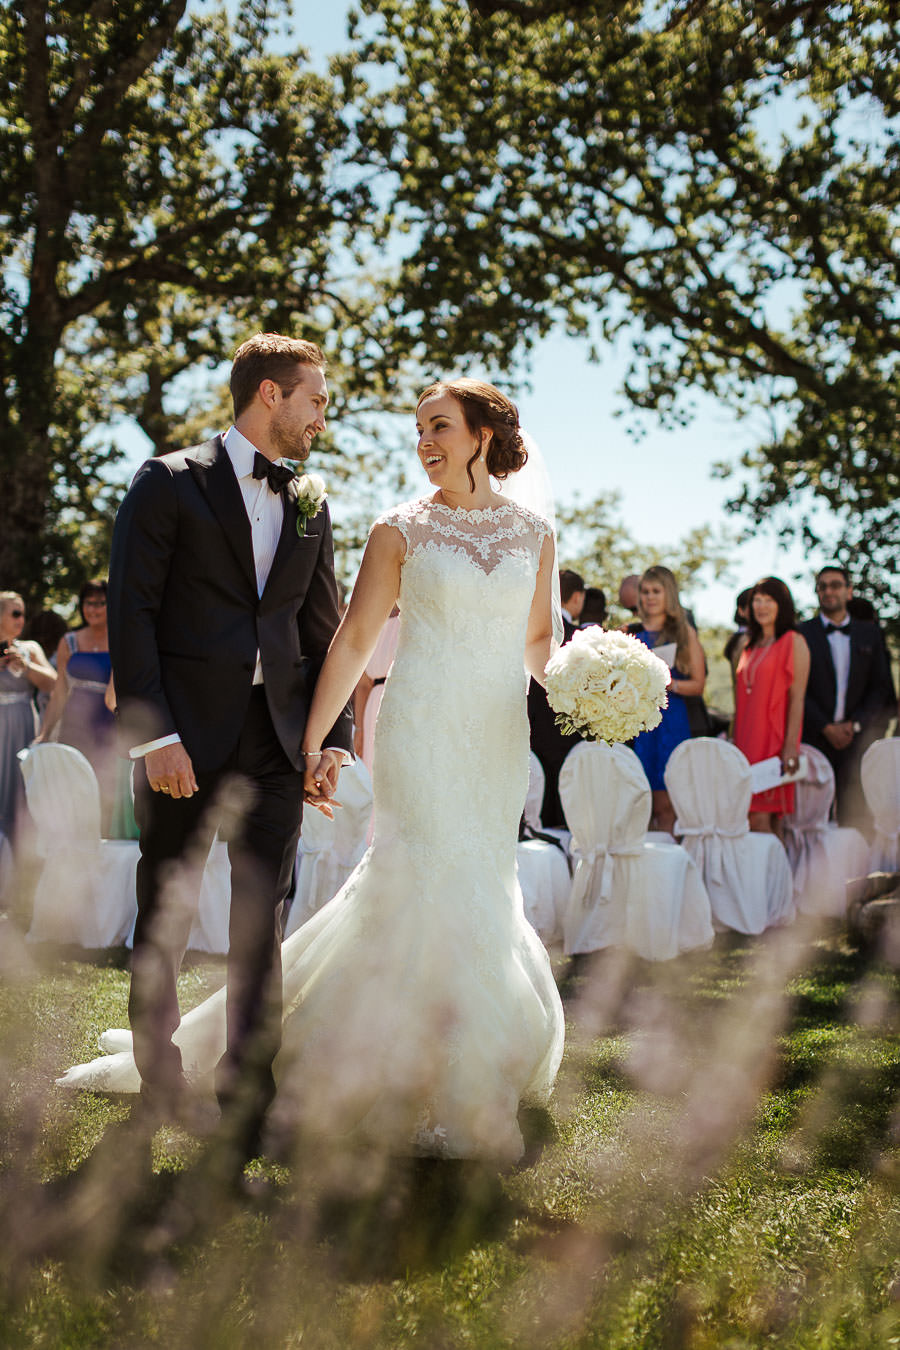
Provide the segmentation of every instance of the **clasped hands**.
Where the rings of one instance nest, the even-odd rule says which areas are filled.
[[[823,729],[823,734],[834,749],[839,750],[846,749],[854,739],[854,726],[852,721],[845,720],[838,723],[827,724]]]
[[[333,749],[326,749],[322,751],[304,751],[305,763],[303,793],[304,801],[320,811],[330,819],[334,819],[333,807],[342,805],[335,798],[340,770],[344,760],[343,752]]]

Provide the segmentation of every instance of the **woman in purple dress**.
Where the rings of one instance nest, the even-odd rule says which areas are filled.
[[[92,580],[82,585],[78,601],[83,626],[64,635],[57,649],[58,679],[42,722],[39,741],[55,739],[78,749],[90,762],[97,776],[101,801],[101,833],[108,838],[116,799],[118,777],[115,748],[115,719],[105,700],[111,672],[107,630],[106,580]],[[51,735],[58,723],[58,736]]]

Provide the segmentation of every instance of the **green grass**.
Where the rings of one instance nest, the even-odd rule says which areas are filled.
[[[378,1185],[341,1172],[342,1158],[311,1152],[291,1169],[268,1167],[271,1189],[260,1199],[231,1200],[211,1185],[199,1147],[175,1129],[158,1132],[150,1161],[129,1154],[128,1101],[56,1091],[52,1079],[69,1064],[93,1054],[100,1031],[125,1022],[129,976],[120,959],[23,949],[7,926],[0,1001],[5,1099],[0,1112],[0,1345],[14,1347],[144,1346],[324,1350],[358,1346],[488,1350],[535,1346],[566,1350],[731,1350],[773,1346],[815,1350],[877,1350],[900,1344],[900,1055],[896,974],[859,956],[842,933],[721,938],[713,951],[658,967],[611,957],[597,967],[570,1008],[569,1044],[554,1106],[556,1133],[535,1164],[501,1178],[477,1166],[389,1167]],[[223,962],[192,962],[181,976],[182,1007],[196,1003],[222,981]]]

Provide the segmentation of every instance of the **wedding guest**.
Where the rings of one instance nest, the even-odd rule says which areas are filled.
[[[563,733],[556,723],[556,716],[549,704],[544,687],[534,679],[529,682],[527,701],[530,747],[540,762],[544,772],[545,783],[540,815],[542,828],[566,830],[567,825],[558,792],[558,778],[564,760],[569,751],[582,738],[576,733]],[[577,629],[573,611],[576,617],[582,613],[586,594],[582,578],[569,568],[559,571],[563,624],[563,643],[570,641]]]
[[[723,653],[731,668],[733,684],[736,676],[737,666],[742,652],[747,643],[747,632],[749,617],[749,609],[752,587],[743,590],[737,595],[733,622],[736,626],[734,631],[727,640]]]
[[[105,702],[111,671],[107,626],[107,582],[96,578],[85,583],[79,592],[78,606],[82,626],[62,636],[57,648],[57,668],[59,676],[41,725],[38,741],[57,740],[78,749],[90,762],[97,776],[101,802],[101,833],[108,838],[115,808],[118,774],[114,737],[115,719]],[[52,733],[58,727],[56,738]]]
[[[668,692],[668,704],[657,727],[638,736],[631,746],[641,761],[650,784],[653,804],[652,828],[673,833],[675,814],[665,787],[664,771],[673,749],[692,735],[685,698],[702,695],[705,682],[705,657],[695,630],[688,621],[680,601],[676,579],[668,568],[658,565],[647,569],[639,580],[639,609],[640,625],[633,634],[669,665],[672,677]]]
[[[785,773],[795,772],[798,766],[804,702],[810,666],[809,648],[802,634],[796,631],[795,608],[789,588],[778,577],[765,577],[751,589],[747,641],[739,660],[736,675],[736,700],[733,741],[752,764],[778,755]],[[749,822],[752,831],[782,834],[783,817],[794,812],[794,783],[786,783],[752,795]]]
[[[809,646],[811,665],[805,701],[804,722],[806,740],[824,752],[834,768],[836,813],[839,823],[869,829],[871,822],[859,782],[860,761],[867,746],[883,735],[896,707],[896,697],[883,638],[877,624],[852,618],[847,608],[853,597],[848,570],[834,563],[822,568],[815,579],[820,614],[799,626]]]
[[[116,784],[107,838],[119,840],[139,840],[140,831],[135,817],[132,761],[119,754],[115,761]],[[105,707],[115,716],[117,705],[114,677],[111,673],[104,697]]]
[[[883,648],[891,685],[889,704],[893,704],[895,700],[893,677],[891,670],[891,657],[888,649],[886,635],[880,623],[877,611],[872,601],[867,598],[853,594],[847,601],[847,613],[851,619],[873,623],[876,628]]]
[[[850,618],[878,624],[878,616],[873,602],[867,598],[852,594],[846,604],[846,611]]]
[[[604,626],[608,617],[605,593],[600,587],[588,586],[585,590],[583,604],[580,617],[580,626],[584,627],[592,625]]]
[[[36,612],[27,620],[23,632],[23,637],[37,642],[52,668],[56,670],[56,655],[59,642],[67,629],[66,619],[52,608]],[[39,718],[43,717],[49,702],[50,690],[38,690],[36,696],[37,709]]]
[[[560,595],[563,619],[574,626],[578,626],[585,599],[585,584],[581,576],[571,569],[563,569],[559,571]]]
[[[24,639],[25,607],[22,597],[15,591],[2,591],[0,595],[0,833],[14,843],[17,819],[24,805],[24,789],[17,755],[33,741],[37,727],[34,701],[35,691],[51,691],[58,679],[37,641]]]
[[[639,619],[640,596],[639,591],[641,577],[637,574],[630,574],[623,578],[620,584],[618,594],[618,602],[621,608],[630,612],[635,620]]]

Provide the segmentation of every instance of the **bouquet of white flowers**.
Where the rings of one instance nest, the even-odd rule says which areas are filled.
[[[565,733],[578,733],[584,737],[613,744],[628,741],[642,731],[656,727],[661,720],[661,709],[667,705],[667,686],[671,680],[668,666],[635,637],[617,632],[605,632],[598,625],[576,631],[571,641],[559,648],[546,665],[546,692],[558,724]]]

